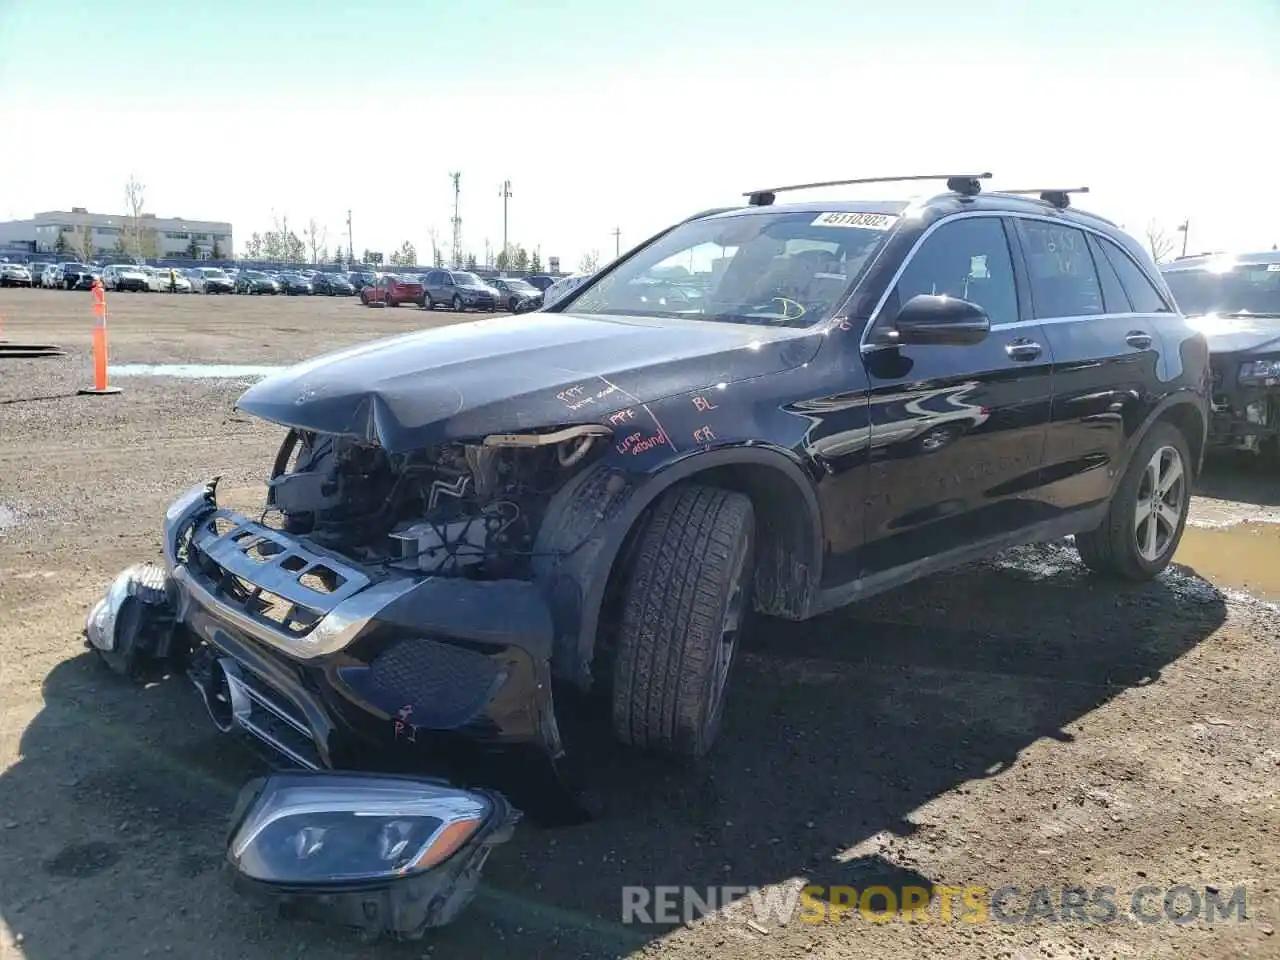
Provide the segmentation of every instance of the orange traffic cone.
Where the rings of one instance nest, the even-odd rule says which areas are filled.
[[[121,388],[108,386],[108,369],[106,311],[105,293],[101,280],[95,280],[92,287],[95,322],[93,334],[94,384],[93,388],[81,388],[78,393],[84,395],[108,395],[121,393]]]

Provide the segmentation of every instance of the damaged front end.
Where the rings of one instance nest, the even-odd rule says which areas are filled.
[[[1210,355],[1213,377],[1211,443],[1222,448],[1255,453],[1280,454],[1280,352],[1270,356],[1234,353],[1215,353]]]
[[[172,503],[163,520],[164,567],[142,564],[124,571],[87,619],[86,640],[115,671],[138,678],[158,666],[181,669],[192,680],[218,730],[245,736],[273,766],[296,772],[287,789],[307,796],[290,831],[271,833],[273,856],[286,859],[302,874],[256,875],[247,847],[233,839],[229,856],[248,887],[311,906],[366,932],[408,936],[453,918],[473,887],[488,850],[507,836],[516,817],[503,795],[543,822],[579,822],[587,817],[559,769],[563,750],[552,698],[553,618],[532,566],[542,512],[564,482],[590,460],[608,428],[588,425],[533,433],[491,435],[469,444],[445,444],[425,452],[394,454],[369,441],[292,429],[278,454],[263,514],[253,519],[219,506],[216,480],[192,488]],[[410,876],[357,876],[301,854],[322,829],[352,832],[332,840],[350,857],[393,841],[374,833],[361,793],[408,795],[426,823],[450,806],[487,811],[446,863],[416,859]],[[426,843],[423,830],[392,809],[386,827],[411,833],[405,844]]]

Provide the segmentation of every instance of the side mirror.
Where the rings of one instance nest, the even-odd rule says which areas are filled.
[[[978,343],[985,339],[990,330],[990,318],[984,309],[975,303],[951,296],[921,294],[913,297],[904,304],[894,319],[889,334],[891,342],[902,344],[969,345]]]

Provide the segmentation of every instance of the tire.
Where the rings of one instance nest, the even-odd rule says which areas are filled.
[[[384,298],[385,307],[389,308],[398,306],[398,302],[393,299],[392,295],[388,293]]]
[[[646,522],[626,577],[622,614],[613,666],[612,721],[615,736],[624,744],[661,751],[686,759],[699,759],[712,748],[721,726],[728,679],[743,622],[750,609],[755,527],[752,503],[745,495],[707,486],[682,483],[664,495]]]
[[[508,308],[510,313],[514,314],[518,312],[519,303],[516,297],[512,297],[508,303]]]
[[[455,294],[452,300],[451,306],[453,311],[458,312],[464,312],[464,305],[460,296]]]
[[[1075,542],[1082,561],[1096,573],[1125,581],[1142,582],[1154,579],[1167,567],[1178,547],[1190,507],[1192,462],[1185,436],[1172,423],[1161,421],[1153,425],[1138,447],[1111,501],[1106,519],[1094,530],[1076,535]],[[1144,502],[1150,502],[1151,483],[1158,467],[1157,490],[1164,489],[1160,499],[1167,509],[1155,514],[1145,510]],[[1176,480],[1170,480],[1169,473],[1175,462],[1180,471]],[[1140,509],[1147,518],[1139,524]],[[1154,547],[1151,538],[1152,526],[1155,530]]]

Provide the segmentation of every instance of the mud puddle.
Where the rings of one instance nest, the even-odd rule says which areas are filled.
[[[241,379],[266,377],[282,369],[282,366],[219,364],[123,364],[110,366],[111,376],[128,377],[146,376],[191,379]]]
[[[1272,602],[1280,602],[1280,525],[1273,523],[1244,522],[1225,527],[1186,527],[1174,561],[1189,566],[1201,576],[1219,586],[1240,589],[1255,597]]]

